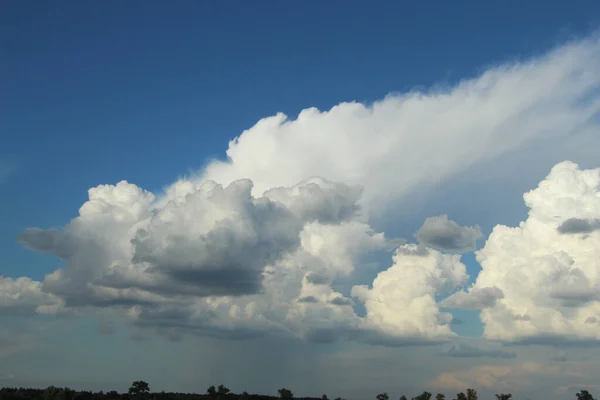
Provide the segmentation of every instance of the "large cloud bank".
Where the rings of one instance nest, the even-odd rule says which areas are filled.
[[[94,187],[76,217],[61,229],[30,228],[18,236],[19,242],[32,250],[51,254],[63,260],[65,265],[42,280],[0,278],[0,315],[81,313],[117,310],[139,328],[155,329],[173,339],[184,333],[236,338],[267,334],[284,334],[322,342],[346,339],[393,345],[442,341],[455,337],[450,327],[453,316],[442,308],[452,307],[480,309],[486,337],[508,341],[539,340],[558,338],[600,339],[600,263],[600,217],[599,170],[582,170],[569,161],[556,166],[538,188],[524,195],[530,217],[516,229],[498,225],[476,256],[483,269],[472,288],[456,292],[470,280],[459,253],[473,251],[482,235],[478,226],[462,227],[445,215],[428,218],[416,234],[419,244],[403,243],[374,226],[372,215],[388,211],[414,189],[434,190],[436,184],[506,154],[521,151],[533,143],[551,141],[557,149],[572,144],[575,136],[583,151],[600,142],[595,132],[600,104],[593,91],[600,83],[600,43],[595,39],[570,44],[533,60],[493,68],[446,91],[393,95],[371,105],[343,103],[326,112],[307,108],[294,121],[281,114],[264,119],[229,143],[228,161],[214,161],[195,176],[179,180],[157,195],[128,182]],[[394,252],[387,266],[370,282],[354,280],[372,253]],[[340,287],[341,282],[354,281],[350,288]]]
[[[61,230],[28,229],[19,236],[20,242],[31,249],[52,254],[66,261],[66,266],[47,276],[43,283],[5,280],[15,290],[27,288],[5,309],[17,311],[26,306],[64,312],[74,309],[121,308],[137,326],[158,328],[172,336],[185,332],[235,337],[280,332],[323,341],[335,340],[338,336],[372,342],[402,340],[437,340],[452,336],[449,326],[452,316],[439,311],[434,296],[454,290],[468,278],[459,257],[407,244],[395,250],[392,266],[377,277],[371,286],[355,286],[353,297],[334,291],[331,284],[338,278],[351,275],[361,255],[368,252],[390,250],[397,243],[376,232],[366,224],[357,202],[361,192],[358,188],[314,178],[289,188],[273,188],[258,198],[252,196],[252,183],[248,180],[236,181],[225,187],[209,180],[194,187],[183,197],[174,196],[159,209],[154,196],[129,183],[100,186],[89,191],[89,200],[80,208],[80,215]],[[355,300],[365,303],[366,315],[361,317],[354,310]]]

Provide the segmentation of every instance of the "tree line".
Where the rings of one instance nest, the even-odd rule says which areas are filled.
[[[278,389],[278,396],[272,396],[256,394],[250,394],[245,391],[239,394],[233,393],[225,385],[213,386],[208,387],[206,394],[163,392],[151,393],[148,382],[141,381],[134,381],[128,391],[122,394],[116,391],[103,392],[77,391],[66,388],[60,388],[52,386],[45,389],[7,388],[0,388],[0,400],[272,400],[276,399],[283,400],[330,400],[326,394],[316,398],[310,397],[294,397],[291,390],[284,388]],[[477,391],[470,388],[463,392],[457,393],[452,400],[478,400]],[[582,390],[576,394],[576,400],[596,400],[588,390]],[[411,398],[411,400],[432,400],[433,394],[425,391],[420,394]],[[512,400],[512,394],[507,393],[495,394],[495,400]],[[375,396],[375,400],[390,400],[388,393],[381,393]],[[435,400],[446,400],[446,395],[439,393],[435,395]],[[398,400],[409,400],[403,394]],[[346,400],[338,396],[335,400]]]

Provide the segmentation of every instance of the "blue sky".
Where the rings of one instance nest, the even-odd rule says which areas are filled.
[[[28,250],[16,238],[30,227],[61,229],[77,216],[92,187],[126,180],[164,199],[174,200],[162,191],[183,178],[196,183],[210,178],[225,186],[238,178],[252,179],[256,190],[293,185],[313,175],[366,188],[361,206],[368,207],[370,228],[415,243],[414,234],[426,218],[446,214],[456,227],[440,222],[441,230],[472,239],[465,227],[480,227],[476,247],[481,249],[496,224],[515,226],[528,217],[522,194],[536,187],[559,161],[572,160],[585,169],[600,167],[600,158],[595,154],[597,115],[570,105],[598,87],[592,70],[598,59],[594,39],[600,19],[600,2],[582,1],[562,2],[379,2],[367,6],[365,2],[183,2],[138,1],[5,3],[0,18],[0,68],[2,80],[0,139],[0,274],[5,278],[27,277],[33,282],[44,282],[46,275],[66,265],[76,271],[102,261],[82,262],[83,242],[67,229],[71,254],[67,259]],[[33,385],[51,384],[49,376],[70,386],[121,386],[138,377],[125,374],[130,365],[161,388],[201,390],[190,376],[174,378],[168,366],[183,365],[196,369],[201,352],[227,351],[232,361],[203,372],[202,385],[229,379],[232,387],[273,392],[269,377],[235,367],[237,350],[248,352],[248,360],[262,359],[272,346],[267,338],[237,342],[187,334],[177,343],[158,337],[142,341],[129,339],[130,324],[121,309],[93,308],[83,317],[64,316],[24,317],[0,313],[0,353],[18,359],[13,370],[0,366],[0,374]],[[286,369],[267,359],[268,371],[303,394],[336,389],[301,368],[307,362],[344,370],[345,378],[359,372],[342,369],[350,356],[357,363],[394,364],[382,350],[363,343],[314,344],[277,339],[294,360]],[[368,284],[391,265],[390,249],[368,235],[344,249],[362,249],[351,274],[339,278],[340,293],[349,297],[353,285]],[[367,117],[346,105],[322,118],[311,114],[299,128],[265,128],[256,122],[282,112],[293,122],[301,111],[313,106],[324,112],[342,103],[355,101],[368,106],[378,101],[399,109]],[[384,373],[368,378],[393,392],[408,389],[414,381],[449,389],[448,382],[465,381],[462,376],[447,378],[442,361],[434,370],[418,369],[420,375],[398,383]],[[461,336],[480,336],[484,330],[479,310],[450,307],[455,318],[464,322],[452,328]],[[469,278],[460,287],[476,282],[480,267],[469,245],[459,250]],[[415,357],[438,357],[432,347],[404,347],[393,350],[405,364]],[[540,354],[520,346],[516,358],[491,357],[489,362],[534,362]],[[406,143],[388,145],[398,156],[375,147],[367,154],[371,135],[386,144],[388,138],[402,138],[406,129]],[[459,84],[469,79],[484,86],[488,71],[499,90],[466,89]],[[47,372],[64,353],[80,354],[61,371]],[[98,334],[98,319],[113,319],[118,332]],[[143,355],[145,365],[164,364],[162,372],[127,364]],[[375,392],[364,375],[352,381],[367,393]],[[574,214],[556,209],[558,216],[594,220],[596,215]],[[479,357],[458,360],[467,372],[483,359]],[[90,363],[106,368],[99,376],[83,372]],[[64,300],[69,296],[48,286],[43,291]],[[489,129],[489,138],[479,144],[477,131]],[[106,225],[82,226],[92,236]],[[33,236],[20,241],[40,251]],[[422,93],[422,102],[406,100],[410,93]],[[517,298],[504,289],[506,305]],[[577,383],[592,382],[595,377],[576,377]],[[22,334],[28,338],[25,344],[10,339]],[[230,146],[229,141],[241,135],[246,139]],[[293,131],[296,139],[279,139]],[[362,259],[377,265],[359,265]],[[438,302],[450,294],[435,295]],[[227,161],[228,147],[235,156]]]

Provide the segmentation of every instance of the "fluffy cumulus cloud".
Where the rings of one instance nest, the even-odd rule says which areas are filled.
[[[452,316],[439,310],[434,296],[454,289],[468,278],[458,256],[440,254],[436,250],[406,244],[396,250],[392,266],[377,277],[371,286],[357,286],[352,291],[353,296],[334,291],[332,283],[353,273],[362,254],[392,250],[399,242],[373,230],[366,222],[358,202],[361,192],[359,188],[312,178],[292,187],[272,188],[259,197],[252,196],[252,181],[239,179],[225,187],[212,181],[200,183],[178,182],[178,187],[159,198],[127,182],[96,187],[89,191],[89,200],[80,208],[80,215],[61,230],[28,229],[17,238],[25,247],[55,255],[65,261],[65,267],[48,275],[42,283],[23,278],[9,282],[16,292],[13,303],[5,302],[3,309],[7,312],[58,312],[59,305],[68,309],[121,308],[137,326],[155,328],[173,338],[185,331],[210,335],[240,337],[276,332],[302,336],[319,342],[346,338],[370,342],[404,340],[436,340],[451,336],[449,326]],[[360,317],[353,307],[364,302],[366,316]]]
[[[93,187],[77,216],[61,229],[30,228],[17,237],[22,246],[58,257],[65,264],[39,282],[26,278],[0,278],[0,314],[22,315],[97,312],[104,309],[119,310],[138,330],[153,329],[176,341],[184,333],[234,338],[278,333],[326,343],[341,339],[393,345],[453,340],[451,308],[480,309],[487,338],[514,341],[555,336],[600,340],[599,265],[599,170],[582,170],[569,161],[556,166],[538,188],[524,195],[530,217],[518,227],[497,226],[476,256],[483,269],[470,290],[455,292],[470,281],[460,253],[473,251],[482,235],[478,225],[462,227],[444,215],[428,218],[416,234],[417,244],[387,236],[375,216],[390,215],[387,225],[403,224],[393,219],[393,211],[415,190],[434,190],[438,183],[465,173],[472,167],[482,168],[501,156],[524,151],[535,143],[553,143],[557,151],[575,142],[583,152],[600,145],[596,130],[600,103],[592,90],[600,84],[600,43],[595,39],[573,43],[526,62],[499,66],[443,91],[415,92],[393,95],[372,104],[342,103],[325,112],[309,107],[292,120],[281,114],[263,119],[229,143],[226,161],[215,161],[193,176],[178,180],[161,193],[151,193],[129,182]],[[374,279],[363,278],[370,256],[394,253]],[[505,353],[462,347],[452,351],[454,356],[482,354],[499,357]],[[111,332],[114,327],[106,325],[100,331]]]
[[[41,291],[42,284],[27,277],[22,277],[15,279],[0,276],[0,316],[25,316],[37,314],[56,314],[63,310],[63,302],[60,298],[49,293],[45,293]]]
[[[367,310],[367,318],[376,325],[392,332],[400,330],[413,337],[433,337],[450,336],[451,332],[449,326],[453,319],[451,314],[440,312],[435,297],[452,292],[468,280],[465,265],[460,262],[460,256],[443,254],[435,250],[413,245],[402,245],[393,256],[394,265],[377,276],[370,289],[366,286],[355,286],[351,293],[364,302]]]
[[[448,305],[469,308],[482,308],[481,318],[485,326],[485,337],[507,341],[541,342],[570,340],[595,341],[600,339],[600,239],[600,231],[584,228],[590,225],[577,223],[572,221],[592,221],[600,218],[600,169],[581,170],[577,164],[570,162],[562,162],[554,167],[538,187],[523,196],[529,211],[528,218],[517,227],[496,226],[482,249],[476,253],[482,268],[472,288],[466,293],[459,293],[447,299]]]
[[[466,227],[462,227],[452,220],[449,220],[447,215],[427,218],[422,226],[415,235],[419,242],[427,246],[441,250],[460,253],[467,252],[475,250],[477,240],[481,238],[482,234],[479,226]]]

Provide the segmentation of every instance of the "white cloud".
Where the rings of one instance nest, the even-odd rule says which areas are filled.
[[[0,316],[24,316],[38,314],[50,315],[60,313],[63,309],[63,301],[58,297],[41,291],[41,283],[26,277],[22,277],[15,279],[0,276]]]
[[[437,184],[477,168],[482,169],[492,185],[495,171],[483,168],[500,156],[525,151],[538,142],[552,143],[557,152],[565,146],[587,154],[600,140],[595,133],[600,102],[591,92],[600,82],[600,42],[594,39],[566,45],[544,56],[529,61],[496,67],[446,90],[392,95],[371,105],[345,102],[323,113],[313,108],[303,110],[294,121],[281,114],[263,119],[229,143],[227,162],[213,162],[195,176],[177,181],[158,196],[126,182],[92,188],[77,217],[61,230],[28,229],[19,236],[20,243],[37,251],[50,253],[64,260],[66,266],[46,276],[42,283],[29,280],[4,282],[18,293],[2,299],[1,312],[14,312],[17,303],[29,313],[98,307],[123,310],[137,328],[152,327],[174,340],[185,332],[236,338],[273,332],[321,341],[343,338],[372,343],[399,344],[442,341],[454,336],[450,328],[452,315],[441,310],[437,300],[461,287],[469,278],[458,254],[444,254],[428,246],[451,252],[472,251],[481,233],[477,226],[461,227],[444,215],[427,220],[417,235],[422,244],[403,244],[384,235],[374,223],[373,215],[391,215],[384,223],[394,226],[393,211],[414,190],[435,190]],[[514,340],[555,332],[597,340],[596,326],[588,321],[598,317],[598,261],[597,190],[592,187],[598,173],[577,171],[572,163],[558,165],[538,190],[525,195],[531,210],[528,221],[518,228],[497,226],[477,258],[484,268],[470,292],[453,295],[441,305],[481,308],[488,338]],[[335,285],[341,279],[350,279],[363,268],[365,255],[396,248],[392,264],[371,282],[355,282],[350,294]],[[358,314],[354,306],[364,306],[365,316]]]
[[[350,330],[353,336],[378,336],[378,329],[356,315],[353,300],[333,290],[330,285],[339,277],[345,277],[353,272],[361,255],[374,251],[391,250],[398,243],[376,232],[366,223],[357,202],[361,191],[356,188],[315,178],[289,188],[272,189],[258,199],[251,195],[252,183],[247,180],[237,181],[225,187],[210,181],[197,186],[190,182],[185,196],[174,197],[168,202],[156,202],[154,195],[126,182],[115,185],[102,185],[89,191],[89,200],[81,207],[80,215],[62,230],[29,229],[19,236],[19,241],[29,248],[53,254],[65,261],[67,266],[46,276],[43,284],[22,278],[33,287],[27,294],[24,289],[19,292],[24,299],[51,298],[70,308],[121,308],[138,327],[156,328],[172,339],[187,331],[203,334],[236,337],[256,336],[268,332],[303,336],[308,331],[318,329]],[[401,337],[403,332],[387,333]]]
[[[351,274],[355,270],[354,260],[364,253],[379,250],[387,250],[392,251],[399,244],[398,240],[389,241],[383,233],[374,232],[368,224],[353,221],[336,225],[326,225],[318,223],[307,224],[301,232],[300,237],[302,248],[310,255],[321,259],[327,264],[331,274],[342,276]]]
[[[287,194],[290,205],[264,197],[256,199],[251,197],[252,182],[243,180],[235,182],[224,188],[213,182],[206,182],[182,198],[166,203],[162,209],[155,208],[153,195],[123,181],[116,186],[104,185],[90,190],[90,200],[82,206],[80,216],[72,221],[63,231],[30,229],[19,236],[21,243],[38,251],[49,252],[67,261],[67,267],[48,276],[44,283],[44,290],[67,298],[67,304],[76,306],[105,301],[105,305],[129,305],[137,303],[155,303],[163,301],[165,296],[183,294],[203,296],[252,294],[259,291],[264,266],[275,262],[287,253],[295,250],[301,243],[300,233],[305,224],[322,220],[339,223],[353,216],[357,193],[342,185],[325,187],[327,183],[322,180],[323,188],[311,182],[289,189],[296,194]],[[305,195],[307,190],[323,195],[318,201]],[[296,200],[294,195],[306,199],[306,204]],[[287,189],[279,188],[279,195]]]
[[[476,241],[483,237],[479,226],[462,227],[452,220],[449,220],[447,215],[440,216],[427,218],[422,226],[415,235],[421,244],[440,250],[461,253],[472,251],[476,250]]]
[[[265,197],[253,198],[251,181],[236,181],[225,188],[210,181],[156,209],[153,195],[125,182],[114,186],[106,185],[90,190],[90,200],[82,206],[80,214],[63,231],[29,229],[18,238],[28,247],[57,255],[66,261],[66,267],[48,275],[41,287],[39,281],[34,283],[36,294],[64,300],[66,307],[121,307],[137,327],[155,328],[172,339],[187,331],[205,335],[243,337],[274,333],[283,333],[319,341],[346,339],[393,345],[443,340],[453,336],[449,326],[453,316],[439,311],[435,297],[452,291],[469,279],[458,255],[447,255],[418,245],[402,245],[396,250],[391,267],[377,276],[371,287],[355,287],[353,291],[365,305],[367,316],[359,317],[354,308],[355,300],[334,290],[331,285],[337,278],[350,276],[362,255],[374,251],[389,251],[399,242],[374,231],[365,222],[357,204],[359,192],[346,186],[314,179],[293,187],[268,191]],[[319,196],[306,196],[307,190]]]
[[[432,249],[411,245],[402,245],[396,252],[393,258],[394,264],[388,269],[378,274],[371,287],[355,286],[352,291],[353,295],[364,302],[367,312],[366,318],[373,324],[390,333],[401,332],[406,336],[433,338],[453,336],[450,327],[452,314],[440,312],[435,297],[449,293],[465,283],[468,279],[465,266],[460,261],[460,255],[446,255]]]
[[[591,231],[584,235],[560,233],[565,221],[576,219],[590,220],[600,217],[600,169],[582,170],[573,162],[564,162],[555,166],[537,188],[525,194],[524,199],[529,209],[529,217],[517,227],[496,226],[486,243],[484,248],[477,252],[477,259],[482,268],[469,295],[455,295],[450,300],[459,305],[461,299],[476,297],[493,286],[504,294],[492,305],[488,304],[481,312],[481,318],[485,325],[485,336],[491,339],[545,343],[557,340],[600,340],[600,330],[594,322],[600,315],[600,231]]]
[[[505,153],[517,150],[540,140],[550,141],[558,150],[586,136],[592,142],[579,144],[581,151],[586,151],[592,143],[600,143],[593,131],[597,123],[592,116],[600,110],[600,101],[590,93],[600,82],[600,43],[594,38],[561,47],[543,56],[521,63],[503,65],[487,70],[480,76],[444,90],[391,95],[371,105],[356,103],[342,103],[327,111],[320,111],[314,108],[304,109],[294,121],[282,114],[265,118],[230,142],[226,162],[213,162],[199,174],[198,180],[211,179],[223,184],[247,177],[254,182],[257,196],[273,187],[290,186],[310,176],[319,176],[338,182],[358,184],[365,189],[364,200],[374,211],[380,212],[373,203],[390,205],[415,189],[435,185],[480,163],[485,163]],[[485,175],[487,180],[493,179],[493,172],[487,168]]]

